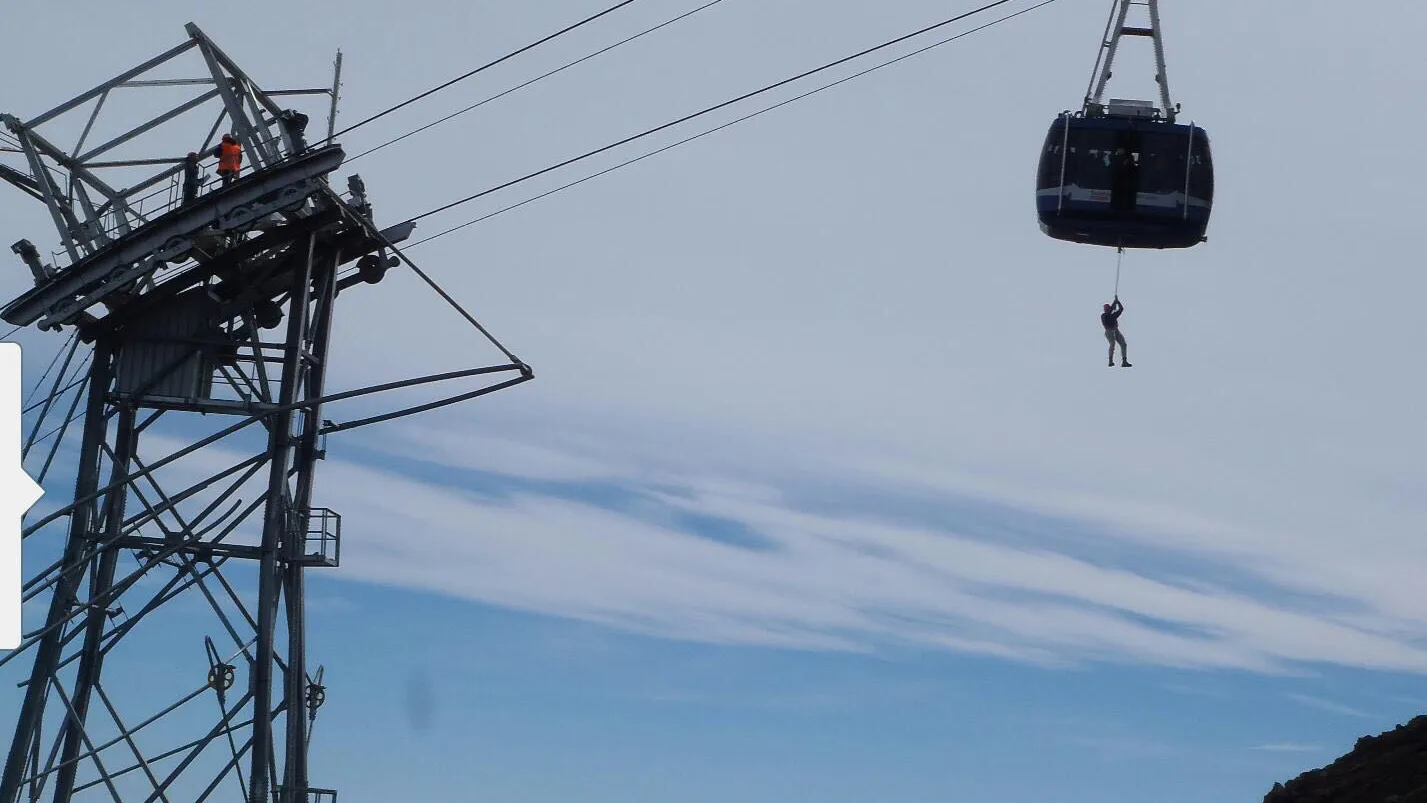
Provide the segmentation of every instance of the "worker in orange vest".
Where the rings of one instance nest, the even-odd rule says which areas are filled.
[[[221,178],[222,186],[226,187],[237,175],[241,167],[242,155],[241,145],[231,133],[225,133],[220,143],[214,151],[214,155],[218,158],[219,162],[217,172]]]

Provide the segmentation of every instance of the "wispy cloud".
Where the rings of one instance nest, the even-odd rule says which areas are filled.
[[[378,449],[359,463],[328,457],[318,475],[317,500],[344,515],[343,567],[334,577],[426,590],[493,605],[581,620],[665,638],[810,650],[863,651],[902,647],[929,648],[1046,665],[1108,662],[1288,673],[1303,664],[1333,663],[1427,673],[1427,652],[1402,634],[1422,636],[1421,623],[1395,617],[1366,596],[1298,596],[1240,562],[1240,553],[1185,545],[1184,528],[1233,528],[1164,510],[1104,503],[970,483],[957,494],[907,491],[911,506],[843,493],[861,481],[852,471],[777,475],[787,466],[748,460],[748,471],[730,464],[693,466],[665,448],[657,460],[616,440],[548,440],[409,428],[396,440],[366,442]],[[238,455],[213,450],[190,460],[184,471],[217,468]],[[1123,558],[1132,553],[1157,556],[1140,566]],[[178,445],[150,437],[153,448]],[[908,513],[935,502],[936,512]]]
[[[1219,700],[1226,700],[1230,698],[1229,692],[1222,688],[1202,683],[1173,682],[1164,684],[1163,688],[1167,691],[1177,694],[1188,696],[1214,699]]]
[[[1182,754],[1186,751],[1184,747],[1157,740],[1149,739],[1142,736],[1134,737],[1128,736],[1106,737],[1080,735],[1068,738],[1067,743],[1096,754],[1100,760],[1118,763],[1127,761],[1169,757]]]
[[[1269,743],[1251,747],[1250,750],[1268,752],[1309,753],[1321,752],[1324,748],[1318,745],[1294,743]]]
[[[859,706],[863,701],[856,696],[840,691],[809,689],[800,691],[729,693],[719,693],[704,691],[657,690],[641,693],[639,699],[663,705],[717,708],[723,710],[742,710],[810,713],[822,713],[834,711],[848,712]]]
[[[1331,713],[1360,718],[1371,719],[1374,715],[1344,704],[1314,696],[1300,693],[1288,693],[1285,697],[1306,706]]]
[[[326,594],[310,595],[306,596],[305,603],[306,608],[309,612],[320,613],[352,613],[360,610],[360,606],[354,601],[346,596]]]
[[[888,645],[913,645],[1048,664],[1106,661],[1283,672],[1298,662],[1346,662],[1427,672],[1427,651],[1274,599],[1229,591],[1210,582],[1187,584],[1091,561],[1052,547],[1054,533],[1045,532],[1042,544],[1011,546],[967,535],[953,521],[934,525],[902,522],[875,510],[830,514],[790,500],[786,489],[741,478],[639,471],[633,462],[612,459],[604,474],[588,454],[541,457],[514,470],[527,477],[553,468],[546,480],[605,480],[640,500],[635,505],[610,505],[576,491],[513,485],[497,498],[462,489],[457,469],[469,467],[474,453],[493,454],[489,440],[468,452],[448,432],[444,449],[425,454],[449,465],[438,478],[414,476],[329,460],[320,484],[325,499],[348,515],[345,575],[675,638],[808,649],[865,650]],[[680,525],[689,515],[755,532],[766,545],[755,549]],[[1063,527],[1084,527],[1083,520],[1064,519]]]

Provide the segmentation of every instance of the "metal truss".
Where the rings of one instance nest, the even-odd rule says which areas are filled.
[[[1155,78],[1159,89],[1161,107],[1157,111],[1170,122],[1174,121],[1179,109],[1171,100],[1159,13],[1159,0],[1113,0],[1112,8],[1085,100],[1083,112],[1087,115],[1102,114],[1105,108],[1104,95],[1112,74],[1113,63],[1118,52],[1121,38],[1127,36],[1150,38],[1153,43],[1156,66]],[[1144,6],[1148,15],[1147,24],[1135,25],[1127,24],[1131,6]]]
[[[306,572],[339,566],[342,516],[317,504],[314,479],[330,435],[472,399],[530,380],[534,373],[519,360],[335,393],[326,389],[332,314],[341,292],[382,281],[414,224],[377,228],[360,177],[350,176],[346,198],[326,183],[344,155],[337,142],[309,148],[295,128],[272,127],[294,116],[279,108],[191,24],[189,42],[26,124],[6,116],[33,168],[27,178],[12,170],[2,176],[47,204],[74,262],[60,269],[36,263],[34,246],[16,249],[35,273],[36,287],[3,309],[12,324],[74,329],[53,382],[32,406],[23,450],[26,470],[42,482],[54,471],[74,469],[74,498],[24,528],[27,613],[44,615],[19,648],[0,657],[0,669],[28,657],[32,662],[0,783],[0,803],[81,800],[336,803],[336,790],[310,782],[309,749],[318,711],[326,700],[322,667],[308,667]],[[201,98],[217,98],[256,162],[249,175],[145,217],[130,199],[173,171],[113,191],[96,177],[97,158],[119,142],[60,153],[36,128],[92,98],[100,101],[156,65],[190,50],[201,54],[215,85]],[[381,393],[459,380],[478,382],[477,387],[421,404],[333,423],[334,410]],[[191,671],[193,682],[179,689],[156,687],[151,677],[175,671]],[[81,429],[77,449],[60,449],[74,424]],[[109,213],[119,222],[101,231],[92,224]],[[154,129],[147,124],[118,139],[128,142]]]
[[[0,177],[47,205],[64,252],[73,264],[108,248],[114,241],[176,206],[187,152],[207,158],[222,132],[232,132],[243,146],[245,164],[260,171],[306,149],[306,114],[280,106],[276,99],[285,96],[322,95],[330,97],[328,137],[329,145],[340,83],[340,52],[332,87],[264,92],[194,24],[187,24],[188,41],[38,116],[23,120],[9,114],[0,116],[24,159],[26,171],[0,165]],[[138,122],[108,126],[108,117],[123,119],[124,92],[169,95],[182,91],[170,109]],[[169,134],[166,153],[145,152],[135,144],[156,140],[155,133]],[[192,136],[203,129],[189,123],[195,115],[213,118],[203,139]],[[186,70],[188,77],[156,77]],[[73,144],[61,148],[62,138]]]

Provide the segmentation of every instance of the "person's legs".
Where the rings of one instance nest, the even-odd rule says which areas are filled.
[[[1121,353],[1122,366],[1129,367],[1127,351],[1127,345],[1123,334],[1116,330],[1115,337],[1120,347]],[[1113,346],[1112,349],[1112,356],[1111,360],[1113,364]]]
[[[1114,330],[1107,329],[1105,332],[1105,336],[1109,344],[1109,350],[1108,357],[1110,366],[1114,366],[1114,354],[1118,333]]]

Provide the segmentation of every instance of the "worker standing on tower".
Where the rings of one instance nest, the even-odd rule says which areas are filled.
[[[214,152],[219,161],[217,172],[221,178],[222,186],[226,187],[237,175],[241,167],[242,155],[241,146],[232,133],[225,133]]]
[[[197,197],[200,186],[199,155],[191,151],[184,160],[183,202],[185,205],[193,202]]]

